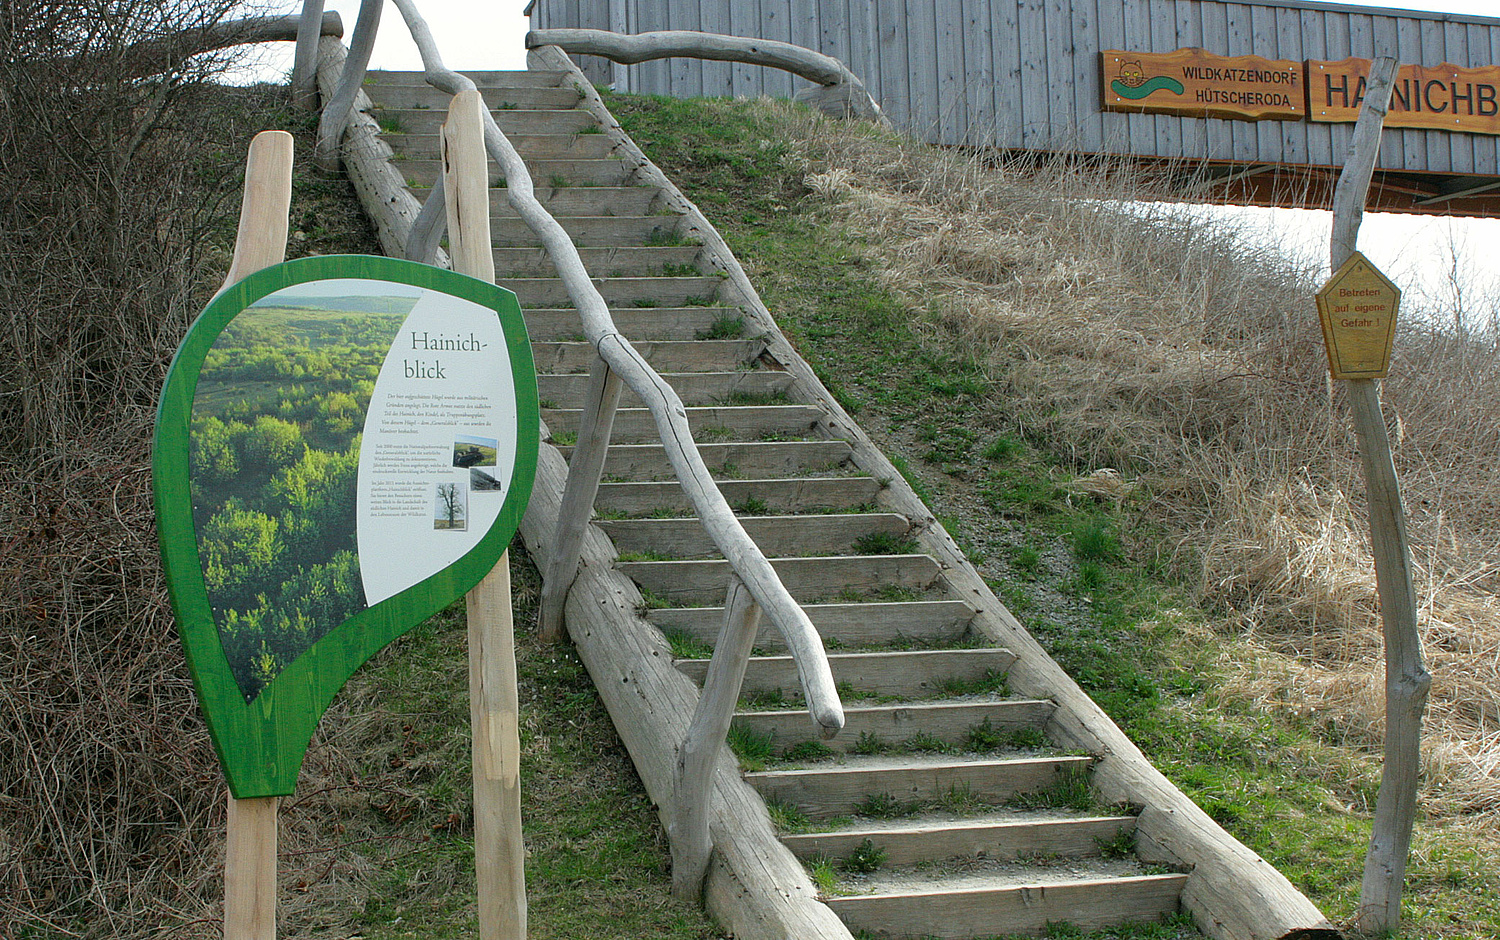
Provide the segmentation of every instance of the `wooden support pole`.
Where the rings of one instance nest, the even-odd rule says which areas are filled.
[[[669,831],[673,861],[672,894],[680,900],[701,903],[704,881],[713,847],[709,827],[714,771],[734,714],[762,612],[741,579],[731,572],[725,603],[725,617],[694,715],[679,751],[674,792],[674,811]]]
[[[319,122],[315,158],[316,165],[328,172],[337,171],[339,162],[339,146],[355,99],[362,86],[378,31],[384,0],[362,0],[343,73],[337,87],[327,99]]]
[[[302,13],[297,31],[292,86],[292,101],[295,106],[308,110],[316,110],[319,99],[316,73],[319,42],[323,16],[324,0],[304,0]]]
[[[226,940],[275,940],[276,930],[277,797],[240,799],[228,796],[224,932]],[[253,139],[248,152],[245,187],[233,259],[222,290],[255,272],[284,260],[287,236],[293,160],[293,137],[285,131],[264,131]]]
[[[510,583],[507,551],[490,573],[467,595],[477,896],[480,940],[524,940],[528,930],[519,780],[519,712]],[[482,117],[485,106],[477,91],[468,90],[453,97],[442,140],[450,251],[454,271],[494,283],[494,272],[489,223],[489,203]]]
[[[608,450],[608,443],[622,388],[622,380],[602,358],[596,358],[591,368],[589,388],[559,513],[555,549],[548,562],[539,605],[539,635],[544,642],[559,642],[563,635],[563,613],[567,594],[577,574],[585,530],[589,523]]]
[[[1366,483],[1372,548],[1384,637],[1386,668],[1386,721],[1382,778],[1354,924],[1367,934],[1394,931],[1399,927],[1401,894],[1415,817],[1420,767],[1421,722],[1432,678],[1423,664],[1403,504],[1375,379],[1345,380]],[[1366,95],[1334,197],[1330,260],[1336,272],[1354,252],[1396,70],[1395,59],[1381,56],[1372,63]]]

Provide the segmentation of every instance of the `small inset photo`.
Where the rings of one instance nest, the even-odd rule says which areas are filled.
[[[446,482],[437,484],[434,505],[434,528],[438,530],[464,531],[467,527],[468,495],[468,485],[461,482]]]
[[[456,433],[454,440],[453,455],[453,466],[462,468],[483,467],[496,467],[498,441],[496,439]]]
[[[470,476],[469,483],[471,491],[477,494],[491,492],[503,492],[503,485],[501,481],[486,471],[476,468],[472,468],[468,471]]]

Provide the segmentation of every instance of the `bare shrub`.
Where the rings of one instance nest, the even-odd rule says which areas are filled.
[[[1167,551],[1178,570],[1199,583],[1207,603],[1229,611],[1222,629],[1263,646],[1283,668],[1267,673],[1259,661],[1243,668],[1232,689],[1262,704],[1313,717],[1331,738],[1366,749],[1379,747],[1383,714],[1382,647],[1357,448],[1340,390],[1330,387],[1312,293],[1320,275],[1264,239],[1249,239],[1222,215],[1163,201],[1159,179],[1117,162],[1059,158],[1005,159],[929,147],[766,103],[764,119],[797,143],[808,189],[829,199],[828,212],[867,242],[881,263],[884,283],[915,307],[937,312],[928,329],[951,332],[989,364],[998,419],[1018,423],[1080,472],[1111,468],[1141,485],[1135,507],[1176,534],[1173,545],[1133,545],[1138,557]],[[1429,705],[1426,808],[1433,814],[1500,814],[1500,474],[1500,333],[1439,328],[1408,316],[1384,397],[1410,518],[1425,648],[1435,680]]]
[[[288,125],[283,89],[234,89],[212,83],[227,56],[183,57],[181,30],[206,30],[243,6],[231,0],[23,0],[0,5],[0,343],[6,351],[0,374],[0,937],[217,935],[224,783],[191,691],[157,559],[150,487],[150,444],[157,394],[177,342],[226,269],[247,141],[260,128]],[[282,832],[292,849],[308,847],[314,823],[292,811]],[[311,760],[315,776],[340,760],[318,751]],[[143,47],[164,72],[141,78]]]

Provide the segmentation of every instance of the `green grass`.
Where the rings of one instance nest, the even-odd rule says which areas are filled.
[[[710,326],[695,333],[695,340],[724,340],[741,338],[745,331],[745,322],[742,316],[725,314],[716,318]]]

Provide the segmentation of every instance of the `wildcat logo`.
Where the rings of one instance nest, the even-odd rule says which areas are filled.
[[[1141,61],[1137,59],[1132,61],[1120,61],[1117,76],[1110,84],[1111,89],[1120,97],[1132,100],[1140,100],[1158,91],[1166,90],[1175,95],[1183,95],[1185,89],[1182,83],[1167,76],[1146,77]]]

